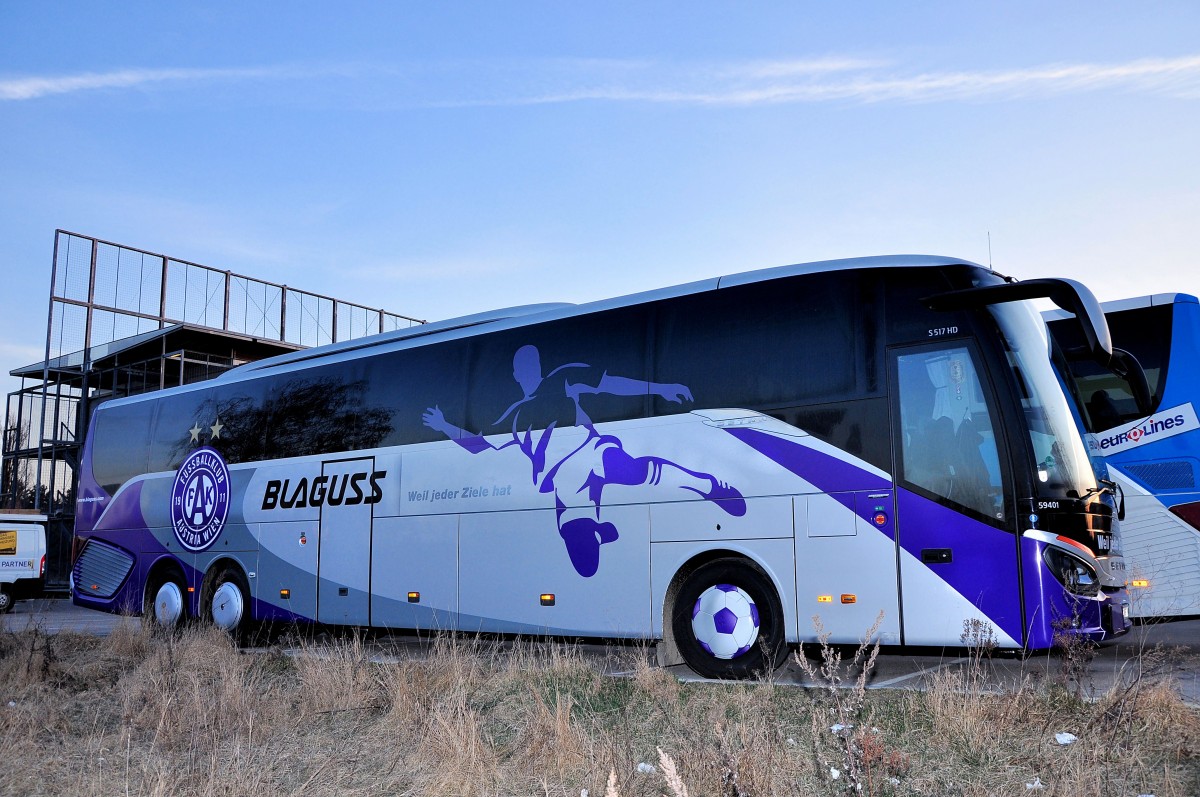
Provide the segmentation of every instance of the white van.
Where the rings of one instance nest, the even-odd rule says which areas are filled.
[[[45,515],[11,511],[0,513],[0,614],[10,611],[17,600],[41,593],[44,578],[46,554]]]

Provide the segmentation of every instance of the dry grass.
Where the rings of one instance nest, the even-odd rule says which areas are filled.
[[[374,663],[371,646],[353,636],[324,644],[308,643],[300,656],[241,652],[222,633],[193,627],[174,635],[145,626],[119,630],[107,638],[37,632],[0,633],[0,738],[5,746],[0,795],[572,795],[728,795],[850,794],[848,778],[832,778],[821,756],[847,746],[824,736],[839,717],[837,699],[824,690],[802,690],[764,682],[740,684],[683,684],[647,663],[645,651],[619,650],[628,678],[609,677],[575,648],[549,644],[505,645],[453,638],[439,640],[430,654],[396,663]],[[1200,793],[1200,712],[1183,705],[1169,688],[1150,686],[1135,673],[1110,694],[1090,702],[1057,685],[1024,685],[1005,694],[986,694],[976,668],[988,666],[982,655],[963,671],[942,671],[924,692],[865,691],[853,710],[855,755],[863,794],[972,795],[996,794],[1181,796]],[[1057,730],[1074,732],[1080,740],[1064,748],[1053,741]],[[1045,788],[1026,792],[1036,777]]]

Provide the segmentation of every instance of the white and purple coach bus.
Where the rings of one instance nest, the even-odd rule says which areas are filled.
[[[1066,280],[1011,281],[966,261],[930,256],[891,256],[805,264],[740,274],[580,306],[540,305],[456,319],[245,364],[209,382],[104,402],[93,413],[80,464],[73,593],[77,605],[146,614],[167,625],[195,617],[235,631],[266,620],[412,629],[660,640],[661,658],[715,677],[746,677],[784,659],[787,645],[816,638],[810,618],[819,614],[834,643],[857,642],[882,611],[878,640],[895,645],[960,645],[967,621],[988,623],[1002,647],[1047,648],[1059,632],[1103,640],[1128,630],[1124,581],[1111,575],[1116,554],[1112,497],[1096,477],[1049,358],[1046,328],[1029,300],[1046,296],[1074,312],[1097,360],[1113,357],[1104,320],[1087,288]]]

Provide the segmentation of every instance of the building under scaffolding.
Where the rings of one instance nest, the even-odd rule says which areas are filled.
[[[65,588],[70,570],[79,451],[93,407],[104,400],[208,380],[235,366],[290,351],[420,325],[420,320],[61,230],[55,236],[45,360],[10,372],[21,379],[22,389],[9,394],[0,473],[0,508],[35,508],[48,516],[46,577],[49,588]]]

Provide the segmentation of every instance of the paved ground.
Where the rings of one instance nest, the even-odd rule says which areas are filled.
[[[1113,685],[1140,674],[1153,679],[1170,678],[1187,701],[1200,707],[1200,618],[1180,621],[1136,626],[1121,641],[1100,647],[1082,680],[1084,689],[1100,695]],[[2,627],[15,632],[36,624],[49,634],[68,630],[105,636],[121,623],[138,623],[137,619],[119,617],[77,607],[65,600],[41,599],[18,602],[10,614],[1,616]],[[871,682],[871,688],[921,688],[927,676],[940,670],[963,666],[968,663],[958,650],[885,650],[879,655]],[[1024,659],[1006,654],[992,657],[989,677],[997,689],[1010,688],[1025,679],[1057,679],[1065,666],[1061,654],[1041,653]],[[375,635],[370,643],[376,658],[393,659],[424,656],[429,644],[409,634]],[[792,660],[776,676],[780,683],[803,685],[807,679],[798,665]],[[610,660],[608,647],[601,645],[584,645],[585,655]],[[683,680],[701,680],[682,664],[669,669]],[[491,640],[483,643],[503,650],[510,642]]]
[[[119,623],[126,622],[138,623],[137,619],[120,617],[75,606],[65,599],[37,599],[16,602],[10,614],[0,615],[0,622],[8,631],[20,631],[35,625],[47,633],[57,633],[63,631],[73,631],[103,636],[109,634]]]
[[[1188,703],[1200,706],[1200,619],[1135,627],[1121,641],[1099,647],[1079,681],[1085,694],[1101,695],[1117,683],[1128,683],[1139,675],[1152,680],[1170,679]],[[920,689],[929,675],[940,670],[970,666],[962,650],[885,650],[879,654],[870,688],[905,688]],[[1012,689],[1025,680],[1040,682],[1062,678],[1068,664],[1060,652],[1041,652],[1025,658],[1012,654],[996,654],[989,659],[988,678],[997,690]],[[811,684],[794,660],[786,666],[780,676],[780,681],[801,684]]]

